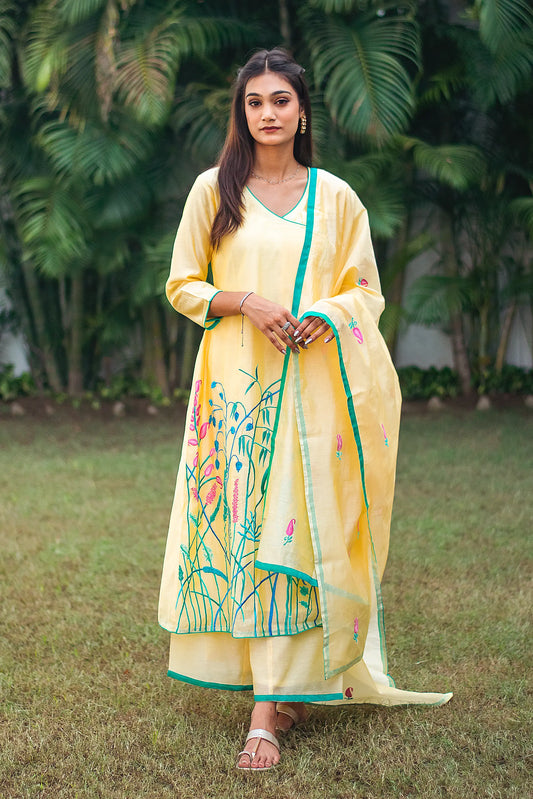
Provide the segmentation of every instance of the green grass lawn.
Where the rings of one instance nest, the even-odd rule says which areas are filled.
[[[281,766],[265,775],[237,772],[233,766],[247,729],[251,697],[188,687],[166,678],[167,634],[157,627],[156,612],[160,573],[181,435],[180,418],[93,419],[87,414],[62,418],[0,418],[0,543],[1,549],[0,714],[0,798],[24,797],[127,799],[395,799],[418,797],[527,799],[531,795],[526,776],[531,772],[531,701],[526,682],[531,656],[527,634],[531,608],[531,535],[533,515],[533,414],[518,410],[486,413],[407,414],[403,421],[390,558],[383,586],[386,614],[390,670],[399,687],[456,692],[450,704],[441,708],[313,708],[310,722],[283,740]]]

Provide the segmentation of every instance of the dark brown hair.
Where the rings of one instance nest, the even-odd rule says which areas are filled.
[[[245,112],[245,89],[249,80],[267,72],[276,72],[288,81],[296,92],[307,119],[307,127],[305,133],[297,132],[294,141],[294,157],[302,165],[311,166],[312,158],[311,109],[308,89],[303,77],[304,69],[296,63],[290,54],[281,48],[262,50],[254,54],[239,71],[234,86],[234,92],[228,133],[219,161],[218,183],[220,195],[220,206],[214,219],[211,231],[211,242],[215,250],[225,235],[236,231],[243,222],[243,190],[253,165],[254,140],[248,128]]]

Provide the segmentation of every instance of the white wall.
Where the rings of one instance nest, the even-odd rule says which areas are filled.
[[[3,364],[13,364],[15,375],[19,375],[24,372],[29,370],[29,366],[27,356],[27,349],[23,337],[19,334],[12,334],[10,331],[0,335],[0,366]],[[5,293],[4,289],[0,288],[0,309],[9,309],[10,305],[9,300]]]

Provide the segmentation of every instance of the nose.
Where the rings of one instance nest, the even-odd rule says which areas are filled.
[[[266,103],[263,107],[263,112],[262,116],[264,120],[272,120],[275,116],[275,112],[272,106]]]

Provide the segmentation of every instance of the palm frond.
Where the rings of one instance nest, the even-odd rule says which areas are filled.
[[[467,282],[463,277],[440,275],[425,275],[415,280],[409,289],[405,303],[406,311],[413,322],[427,326],[431,326],[448,322],[451,316],[463,310],[469,301],[469,294]]]
[[[186,18],[179,7],[170,15],[164,15],[149,29],[138,20],[130,23],[128,30],[129,34],[123,41],[117,57],[116,88],[119,99],[132,110],[138,120],[147,125],[157,126],[165,122],[171,109],[177,72],[182,61],[189,56],[199,56],[214,52],[224,46],[240,44],[248,28],[245,24],[229,19]]]
[[[526,0],[475,0],[474,13],[479,21],[480,38],[494,55],[512,49],[515,43],[522,40],[524,32],[531,29],[533,24],[533,14],[530,3]]]
[[[415,165],[436,180],[459,191],[464,190],[474,183],[479,183],[484,175],[486,167],[485,160],[477,147],[466,145],[452,144],[433,146],[422,141],[405,139],[406,143],[413,142],[413,156]]]
[[[436,73],[430,76],[429,81],[420,94],[418,100],[418,105],[421,107],[429,105],[435,105],[444,101],[449,102],[455,94],[467,86],[467,79],[463,65],[458,60],[450,65]]]
[[[98,20],[92,17],[72,28],[60,24],[60,20],[52,8],[42,5],[33,12],[21,49],[21,64],[25,84],[33,91],[40,95],[40,104],[44,100],[49,110],[57,109],[63,116],[70,115],[71,121],[99,113],[99,104],[96,92],[95,70],[98,30]]]
[[[361,6],[365,6],[369,4],[358,0],[311,0],[310,5],[321,9],[327,13],[347,13],[355,10],[359,10]]]
[[[16,14],[16,4],[11,0],[1,0],[0,5],[0,87],[6,87],[10,85],[11,81],[11,69],[13,54],[14,40],[16,35],[17,27],[15,16]]]
[[[139,176],[136,171],[124,180],[114,184],[97,187],[89,193],[86,200],[88,208],[91,212],[94,229],[98,231],[107,231],[111,229],[120,229],[125,237],[127,228],[132,228],[139,220],[143,219],[152,200],[152,189],[143,171]]]
[[[54,4],[55,6],[55,12],[63,25],[75,25],[89,18],[107,5],[108,0],[60,0]]]
[[[325,100],[335,121],[343,131],[354,137],[382,142],[392,134],[402,130],[407,124],[414,108],[411,80],[406,67],[407,61],[419,67],[419,44],[418,28],[412,18],[377,17],[375,13],[359,15],[349,24],[338,18],[325,18],[307,12],[302,15],[305,32],[308,38],[317,83],[324,85]]]
[[[370,227],[374,238],[390,239],[398,230],[405,215],[404,188],[401,172],[397,165],[393,151],[386,149],[382,151],[367,153],[349,161],[329,159],[325,164],[327,168],[344,179],[357,193],[368,211]]]
[[[231,92],[229,87],[215,88],[202,84],[194,83],[187,86],[177,104],[176,110],[173,116],[173,126],[177,132],[184,136],[183,143],[184,148],[196,158],[207,163],[213,162],[219,153],[224,141],[227,121],[231,104]]]
[[[23,246],[24,254],[48,276],[57,277],[68,271],[75,271],[72,265],[77,263],[81,265],[87,253],[83,208],[68,186],[49,177],[36,177],[18,182],[13,190],[13,202],[17,229]]]
[[[530,80],[533,63],[533,36],[530,29],[514,41],[512,48],[493,54],[480,40],[476,32],[459,26],[449,27],[448,35],[459,49],[466,71],[466,76],[473,93],[474,99],[481,109],[488,109],[497,102],[504,104],[512,100],[520,89]]]
[[[154,140],[149,131],[131,120],[126,124],[102,127],[88,121],[82,130],[75,130],[66,122],[55,121],[44,124],[37,135],[37,140],[59,174],[79,174],[98,185],[122,179],[133,172],[140,162],[145,161],[153,152]]]

